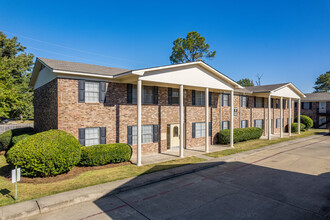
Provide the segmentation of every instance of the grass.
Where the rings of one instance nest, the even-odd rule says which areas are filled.
[[[323,133],[329,131],[326,129],[312,129],[303,132],[302,131],[300,135],[290,136],[292,137],[280,138],[271,140],[259,139],[236,143],[233,148],[221,151],[209,153],[204,155],[211,157],[217,158],[234,154],[241,152],[247,151],[263,147],[279,143],[300,138],[306,137],[317,134]]]
[[[147,165],[139,167],[135,165],[131,165],[88,171],[81,174],[74,178],[52,183],[40,184],[22,183],[18,183],[18,202],[42,197],[53,194],[85,187],[104,183],[141,175],[190,164],[205,161],[205,159],[194,157],[189,157],[181,159]],[[14,184],[3,176],[10,171],[11,167],[7,164],[4,156],[0,154],[0,206],[8,205],[16,202],[13,198],[14,194]]]

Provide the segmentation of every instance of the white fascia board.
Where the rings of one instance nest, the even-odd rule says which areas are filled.
[[[98,78],[107,78],[111,79],[114,77],[112,76],[102,75],[89,73],[75,72],[67,71],[57,70],[53,70],[54,73],[64,74],[73,75],[86,76]]]

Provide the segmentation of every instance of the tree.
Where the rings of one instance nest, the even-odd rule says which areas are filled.
[[[0,32],[0,118],[7,118],[7,117],[24,119],[33,117],[33,106],[32,102],[33,98],[33,93],[32,89],[28,87],[29,82],[31,74],[31,69],[33,62],[33,55],[24,52],[26,48],[17,41],[17,37],[9,38],[4,34]]]
[[[239,84],[244,87],[247,87],[254,86],[253,80],[251,80],[247,78],[244,78],[236,82]]]
[[[257,74],[257,83],[256,81],[258,87],[259,86],[261,85],[261,79],[263,75],[264,74],[259,75],[261,74]]]
[[[209,46],[210,45],[205,43],[205,38],[195,31],[192,31],[187,34],[186,38],[178,38],[173,42],[172,53],[170,57],[170,60],[172,64],[191,62],[193,62],[199,60],[204,57],[210,59],[215,57],[216,51],[209,51]]]
[[[314,87],[315,91],[313,92],[329,92],[330,90],[330,71],[326,72],[325,74],[321,74],[317,79],[315,82],[315,86]]]

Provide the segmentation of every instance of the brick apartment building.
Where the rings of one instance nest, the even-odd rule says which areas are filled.
[[[288,83],[250,87],[244,88],[229,78],[202,61],[136,70],[129,70],[79,63],[41,58],[37,58],[31,79],[30,86],[34,88],[35,126],[36,131],[45,131],[51,129],[59,129],[67,131],[76,137],[82,145],[92,145],[101,143],[127,143],[131,145],[140,165],[142,155],[162,152],[179,147],[181,158],[184,154],[184,149],[199,146],[204,146],[207,153],[209,145],[214,143],[217,133],[222,129],[231,129],[231,146],[233,146],[233,128],[258,127],[264,129],[264,133],[270,140],[272,135],[278,134],[282,135],[291,125],[294,115],[293,102],[305,96],[292,84]]]
[[[329,128],[330,126],[330,93],[308,93],[310,94],[305,94],[306,97],[302,98],[301,101],[301,114],[304,115],[308,116],[313,120],[315,129],[316,128]],[[297,108],[297,103],[295,103],[295,115],[299,114],[298,113]]]

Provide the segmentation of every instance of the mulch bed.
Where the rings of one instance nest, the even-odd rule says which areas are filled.
[[[76,166],[71,169],[68,173],[63,174],[52,177],[45,177],[43,178],[39,177],[33,178],[25,177],[21,177],[20,183],[29,183],[36,184],[51,183],[69,179],[73,178],[84,172],[94,170],[99,170],[103,169],[116,167],[129,165],[133,163],[130,162],[122,162],[124,163],[109,164],[101,166],[91,167],[80,167]],[[9,176],[6,176],[7,179],[10,180],[10,173]]]

